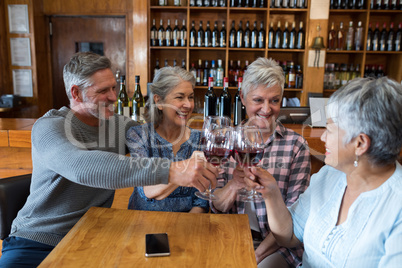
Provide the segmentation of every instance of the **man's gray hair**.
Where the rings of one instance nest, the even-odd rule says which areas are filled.
[[[150,86],[150,96],[149,96],[144,114],[146,121],[150,123],[151,122],[156,125],[160,124],[163,119],[163,115],[162,111],[158,109],[155,103],[154,99],[154,95],[158,95],[161,99],[162,104],[165,100],[166,96],[175,88],[181,83],[186,81],[191,83],[193,91],[195,86],[195,78],[193,74],[180,67],[176,66],[177,67],[164,67],[158,70],[156,73],[152,83]]]
[[[111,62],[107,57],[96,54],[92,52],[79,52],[74,54],[68,63],[64,66],[63,73],[63,78],[65,86],[66,93],[69,99],[72,100],[71,91],[71,87],[74,85],[78,86],[83,92],[84,96],[87,88],[92,86],[91,76],[98,71],[104,69],[111,68]]]
[[[355,79],[343,87],[339,89],[330,97],[327,108],[328,117],[332,119],[338,126],[346,132],[343,142],[347,144],[361,133],[367,134],[371,141],[371,145],[367,152],[371,163],[378,165],[386,165],[395,162],[401,150],[402,144],[402,85],[386,77],[377,79],[367,78],[361,78]]]
[[[266,58],[260,57],[249,65],[243,76],[242,90],[242,94],[244,99],[248,93],[256,88],[261,85],[266,85],[267,88],[277,85],[281,87],[281,93],[283,97],[285,79],[283,70],[275,60]]]

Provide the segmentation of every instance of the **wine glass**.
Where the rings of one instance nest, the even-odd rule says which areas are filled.
[[[208,162],[217,167],[221,166],[228,161],[232,154],[234,138],[233,137],[234,130],[231,126],[231,121],[228,117],[211,116],[207,116],[204,121],[202,137],[202,143],[204,155]],[[196,196],[202,199],[209,200],[216,200],[216,197],[212,194],[211,184],[208,189],[203,192],[195,192]]]
[[[256,126],[250,125],[241,125],[236,128],[235,134],[234,153],[234,157],[238,165],[242,167],[243,169],[255,166],[260,162],[263,157],[264,153],[265,144],[260,128]],[[238,192],[241,201],[248,202],[263,201],[262,197],[254,188],[250,191],[244,190],[243,189]]]

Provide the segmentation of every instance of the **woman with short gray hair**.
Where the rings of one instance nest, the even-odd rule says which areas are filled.
[[[292,130],[284,127],[278,119],[282,100],[285,80],[283,70],[275,60],[264,58],[259,58],[248,66],[243,76],[243,81],[241,93],[241,99],[246,108],[248,120],[245,124],[257,125],[261,129],[266,146],[263,157],[258,166],[268,171],[276,180],[281,189],[282,198],[289,207],[297,200],[298,196],[306,190],[309,182],[311,165],[309,149],[306,141],[303,137]],[[247,178],[244,169],[232,161],[225,175],[228,182],[224,187],[215,191],[214,195],[219,196],[218,200],[213,201],[211,208],[215,211],[243,214],[248,214],[250,221],[250,228],[253,235],[256,259],[259,267],[271,267],[282,268],[295,267],[300,263],[303,252],[302,247],[290,249],[278,246],[272,236],[267,221],[267,213],[264,201],[244,202],[237,193],[245,186]]]
[[[128,146],[132,156],[141,157],[158,157],[167,158],[174,161],[179,161],[190,158],[194,151],[200,150],[201,131],[188,128],[187,124],[192,114],[194,107],[194,95],[195,79],[193,75],[189,72],[180,67],[165,67],[157,71],[150,89],[150,94],[144,115],[147,123],[141,126],[131,127],[127,133]],[[197,213],[206,212],[209,207],[208,202],[195,196],[196,189],[189,187],[179,187],[176,185],[169,184],[153,186],[136,187],[131,195],[128,207],[130,209],[160,211],[188,212]]]
[[[397,159],[402,147],[402,85],[385,77],[375,80],[371,78],[355,79],[335,92],[329,100],[327,112],[327,127],[321,138],[325,145],[326,151],[325,166],[316,174],[312,176],[310,186],[291,207],[287,208],[283,202],[276,181],[271,175],[260,169],[251,169],[251,177],[259,182],[258,187],[255,182],[249,185],[257,186],[264,197],[268,212],[268,221],[277,243],[289,248],[304,243],[303,267],[399,267],[402,262],[402,252],[401,248],[402,234],[402,167]]]

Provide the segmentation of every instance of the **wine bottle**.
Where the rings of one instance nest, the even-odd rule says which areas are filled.
[[[250,7],[250,3],[249,2],[251,1],[247,0],[243,0],[242,7]]]
[[[281,48],[282,38],[281,23],[279,20],[277,23],[277,28],[275,32],[275,37],[274,48],[278,49]]]
[[[295,27],[295,21],[293,21],[292,24],[292,30],[290,31],[289,38],[289,49],[295,49],[296,47],[296,43],[297,33]]]
[[[237,7],[238,3],[239,0],[230,0],[230,7]]]
[[[282,41],[281,48],[284,49],[288,49],[289,37],[288,23],[286,20],[285,24],[285,28],[282,34]]]
[[[234,81],[235,77],[234,79],[235,73],[235,68],[233,62],[233,60],[230,60],[229,63],[228,73],[229,79],[229,85],[232,86],[236,86],[235,79]]]
[[[226,0],[219,0],[218,2],[220,7],[226,7]]]
[[[197,1],[193,0],[190,0],[189,3],[190,6],[193,7],[195,6],[195,2]]]
[[[382,7],[383,10],[388,10],[390,8],[389,1],[390,0],[383,0]]]
[[[288,85],[289,77],[289,74],[287,66],[287,62],[285,61],[283,61],[282,66],[283,71],[285,79],[285,85],[284,83],[285,89]]]
[[[377,10],[381,9],[381,2],[383,1],[379,0],[372,0],[373,3],[374,1],[374,8],[372,9],[377,9]]]
[[[359,20],[358,25],[356,28],[354,40],[355,49],[356,51],[363,50],[363,31],[362,22],[360,21]]]
[[[378,50],[382,51],[386,51],[387,38],[387,34],[386,23],[384,23],[383,26],[383,28],[380,35],[380,40],[379,45],[380,49]]]
[[[159,6],[167,6],[167,0],[159,0]]]
[[[177,62],[175,58],[173,60],[173,67],[176,67],[177,66]]]
[[[345,33],[343,27],[343,22],[340,22],[340,27],[338,31],[337,38],[337,50],[344,50],[345,46]]]
[[[290,65],[290,67],[288,71],[288,82],[287,87],[290,88],[295,88],[296,82],[296,71],[294,67],[294,63],[292,60],[289,65]]]
[[[232,24],[229,37],[229,47],[232,48],[236,47],[236,36],[235,21],[232,21]]]
[[[198,7],[202,7],[203,5],[203,0],[196,0],[196,4]]]
[[[205,47],[211,47],[212,45],[212,32],[210,28],[210,21],[207,21],[207,25],[204,35],[204,41]]]
[[[200,58],[198,61],[197,75],[196,78],[196,84],[197,86],[201,86],[203,83],[203,72],[202,61]]]
[[[238,82],[239,77],[242,77],[242,73],[241,62],[239,59],[236,63],[234,75],[234,81],[236,85]]]
[[[258,33],[258,48],[265,48],[265,40],[266,32],[264,28],[264,22],[262,21],[261,20],[260,29]]]
[[[217,7],[218,5],[218,0],[211,0],[211,6],[213,7]]]
[[[334,0],[333,3],[333,9],[340,9],[340,0]]]
[[[186,70],[186,63],[185,59],[182,59],[181,68],[184,68],[182,69]]]
[[[251,48],[258,48],[258,36],[257,21],[256,22],[255,20],[253,29],[251,33],[250,44]]]
[[[178,25],[178,21],[176,18],[175,22],[175,26],[173,30],[173,34],[172,36],[173,42],[173,46],[177,47],[178,45],[179,47],[180,37],[180,33]]]
[[[340,0],[340,9],[346,9],[347,5],[346,4],[346,0]]]
[[[391,1],[390,8],[392,10],[396,10],[397,6],[397,0],[391,0],[390,3]]]
[[[296,71],[296,75],[295,86],[296,88],[301,89],[303,88],[303,75],[302,70],[300,65],[297,65]]]
[[[135,77],[135,89],[134,94],[132,100],[132,109],[133,107],[132,115],[132,119],[135,121],[142,123],[143,121],[142,119],[145,105],[143,96],[141,91],[140,84],[140,77],[141,76],[137,75]]]
[[[155,23],[155,19],[153,19],[152,28],[151,26],[150,35],[150,42],[151,46],[157,46],[158,31],[157,30]]]
[[[347,0],[347,9],[355,9],[355,3],[356,5],[355,1],[356,0]]]
[[[336,49],[336,45],[337,37],[336,32],[334,28],[334,22],[332,22],[330,32],[329,30],[328,37],[328,49],[330,50],[334,50]]]
[[[371,35],[373,35],[372,26],[370,22],[369,25],[367,39],[366,46],[366,50],[369,51],[373,49],[372,46],[372,40],[373,36]]]
[[[209,116],[216,116],[217,106],[217,99],[215,94],[213,90],[214,82],[212,77],[209,77],[208,82],[208,89],[204,97],[204,117]]]
[[[288,8],[288,4],[289,0],[282,0],[282,8]]]
[[[211,68],[209,70],[209,77],[213,77],[213,80],[216,81],[216,75],[217,71],[216,69],[215,60],[212,60],[211,63]]]
[[[249,26],[249,21],[247,21],[246,24],[246,28],[244,32],[243,47],[246,48],[250,48],[251,44],[250,45],[251,35],[251,31],[249,27],[250,25]]]
[[[170,19],[168,19],[167,25],[165,33],[165,45],[168,46],[172,46],[173,42],[172,41],[172,29],[170,25]]]
[[[379,28],[379,24],[377,21],[375,29],[373,33],[372,45],[373,51],[379,51],[380,34]]]
[[[189,71],[194,75],[194,77],[196,80],[197,82],[197,70],[196,70],[194,62],[192,62],[191,65],[191,67]]]
[[[187,34],[186,21],[184,18],[182,22],[182,27],[180,31],[180,44],[183,48],[184,47],[187,45]]]
[[[160,26],[158,30],[158,40],[159,46],[165,46],[165,31],[163,25],[163,21],[164,20],[160,19]]]
[[[273,22],[271,20],[270,25],[270,26],[268,34],[268,48],[273,48],[274,46],[275,35],[274,34]]]
[[[281,0],[274,0],[274,8],[280,8],[281,6]]]
[[[364,7],[364,0],[356,0],[356,9],[363,9]]]
[[[179,6],[182,4],[180,2],[182,1],[179,0],[174,0],[174,6]]]
[[[235,95],[234,98],[234,103],[233,120],[234,126],[236,126],[240,124],[245,118],[245,108],[243,104],[242,103],[240,95],[241,93],[242,82],[242,78],[241,77],[238,81],[238,90]]]
[[[164,67],[168,67],[169,65],[168,66],[168,61],[165,57],[164,66]]]
[[[379,78],[385,76],[385,74],[383,70],[383,65],[379,65],[375,74],[376,77]]]
[[[118,106],[117,113],[121,115],[123,115],[127,117],[130,117],[130,111],[129,98],[126,90],[125,83],[125,77],[123,74],[120,78],[120,89],[118,97]]]
[[[219,33],[217,23],[219,22],[215,21],[214,25],[214,29],[212,31],[212,37],[211,41],[212,47],[219,47]]]
[[[402,23],[399,23],[397,32],[396,32],[394,45],[395,51],[401,51],[402,35]]]
[[[303,21],[300,21],[298,34],[297,35],[297,43],[296,48],[299,49],[304,49],[305,47],[305,33],[303,27]]]
[[[231,101],[231,96],[228,90],[228,86],[229,82],[228,77],[224,77],[223,88],[222,94],[220,95],[219,100],[219,116],[226,116],[230,118],[231,118],[231,105],[232,99]]]
[[[209,64],[208,60],[205,60],[204,63],[203,78],[203,86],[207,86],[208,85],[209,71]]]
[[[203,6],[207,7],[211,6],[211,0],[204,0]]]
[[[295,8],[295,0],[289,0],[288,6],[290,7],[288,8]]]
[[[160,65],[158,57],[156,60],[156,64],[154,70],[154,77],[155,75],[160,68]]]
[[[353,46],[354,32],[353,25],[353,21],[351,21],[349,22],[349,26],[346,36],[346,50],[352,50]]]
[[[219,46],[222,47],[226,47],[226,32],[225,23],[223,20],[222,25],[222,27],[219,33]]]
[[[304,8],[305,7],[305,3],[303,2],[306,0],[296,0],[296,8]]]
[[[197,34],[197,46],[200,47],[204,47],[205,45],[205,33],[203,29],[203,23],[201,19],[199,26],[199,28]]]
[[[239,22],[239,27],[236,33],[236,42],[237,48],[241,48],[244,47],[243,42],[243,36],[242,21]]]
[[[190,44],[189,42],[190,47],[195,47],[197,43],[197,33],[195,29],[195,23],[196,22],[192,21],[192,26],[190,30]]]
[[[216,86],[220,87],[223,86],[224,70],[222,66],[222,60],[220,59],[218,59],[218,66],[216,70]]]

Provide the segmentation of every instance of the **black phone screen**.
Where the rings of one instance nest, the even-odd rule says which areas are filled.
[[[167,233],[160,233],[156,234],[146,234],[146,251],[145,256],[149,257],[158,256],[168,256],[170,255],[170,251]]]

